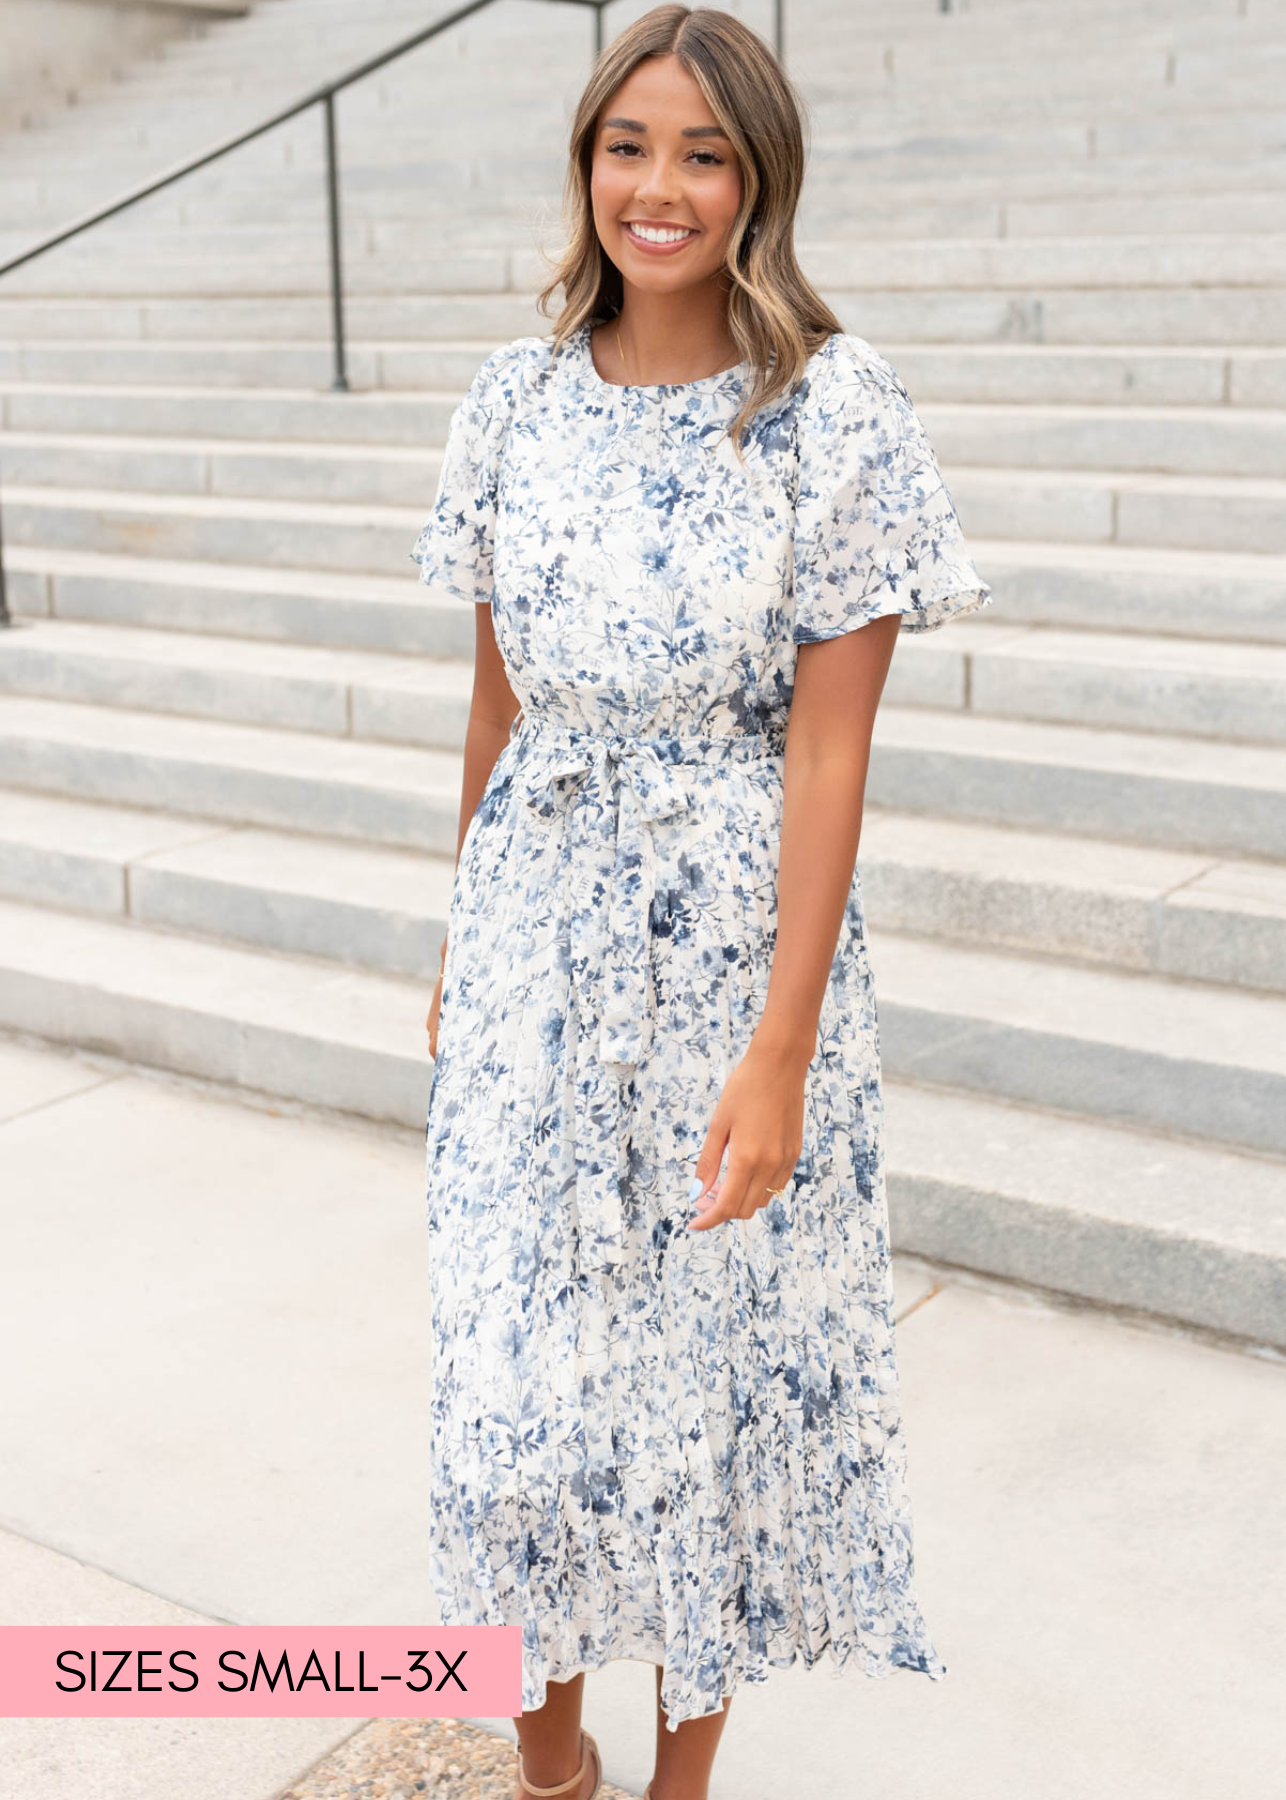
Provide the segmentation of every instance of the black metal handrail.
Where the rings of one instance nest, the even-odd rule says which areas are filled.
[[[333,346],[332,391],[349,391],[346,366],[339,205],[338,155],[334,100],[337,94],[491,4],[494,0],[469,0],[463,5],[323,85],[254,126],[222,140],[195,157],[186,160],[104,206],[76,220],[16,256],[0,263],[0,277],[73,237],[318,105],[323,107]],[[549,0],[553,3],[586,6],[594,13],[594,57],[603,50],[603,12],[612,0]],[[773,0],[775,49],[779,59],[783,53],[785,0]],[[13,623],[7,604],[2,538],[0,534],[0,628]]]

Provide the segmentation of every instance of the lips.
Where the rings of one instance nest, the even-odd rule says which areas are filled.
[[[700,234],[695,228],[673,227],[651,222],[627,221],[622,227],[631,242],[642,250],[654,253],[667,253],[680,249]],[[637,227],[641,224],[651,225],[651,229],[668,232],[677,231],[683,235],[656,240],[640,235]]]

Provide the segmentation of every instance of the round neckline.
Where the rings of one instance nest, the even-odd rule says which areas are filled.
[[[653,394],[696,392],[715,389],[720,384],[749,370],[752,365],[748,360],[743,360],[711,375],[684,382],[644,384],[609,382],[598,372],[592,353],[592,330],[596,321],[585,321],[577,330],[580,350],[587,378],[594,387],[624,394],[634,393]]]

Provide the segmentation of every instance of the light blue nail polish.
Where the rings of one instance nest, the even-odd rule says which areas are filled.
[[[703,1184],[699,1178],[694,1177],[689,1184],[688,1195],[689,1200],[696,1200],[704,1190]]]

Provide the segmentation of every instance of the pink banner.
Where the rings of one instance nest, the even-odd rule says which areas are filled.
[[[303,1717],[517,1717],[521,1710],[521,1631],[518,1626],[286,1628],[202,1626],[0,1626],[0,1717]]]

